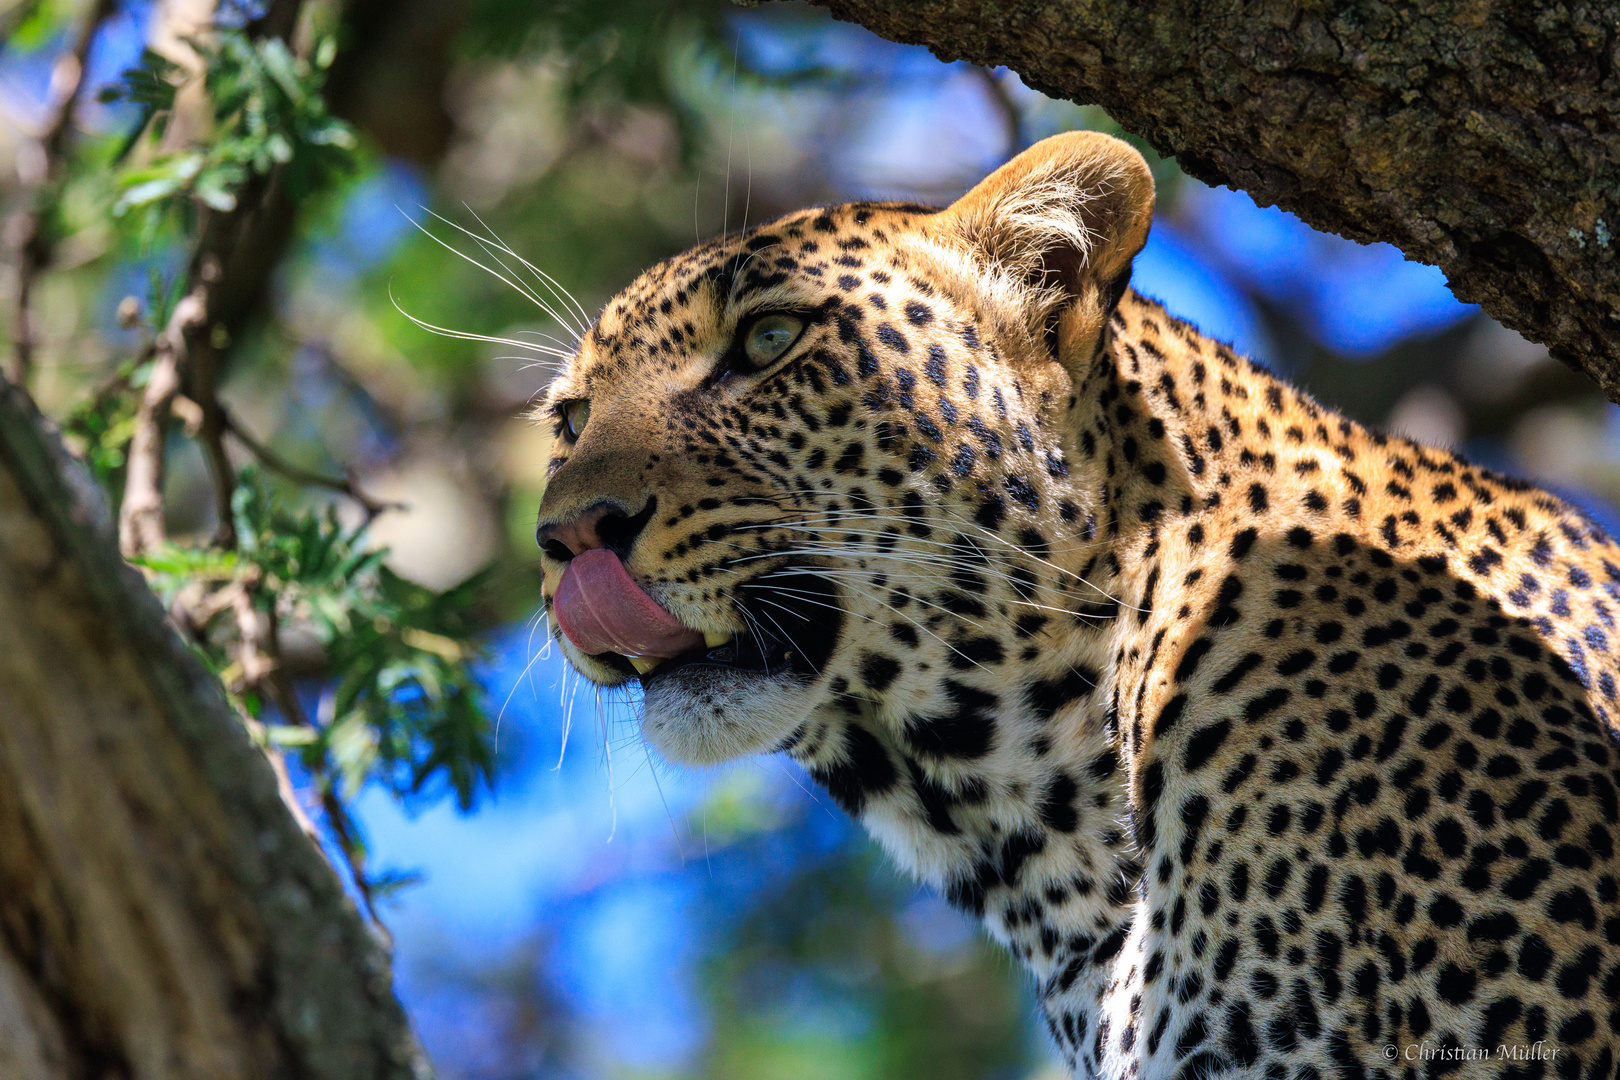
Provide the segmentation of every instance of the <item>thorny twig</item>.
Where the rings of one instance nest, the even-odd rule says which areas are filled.
[[[377,500],[361,491],[353,476],[342,478],[335,478],[302,468],[288,461],[246,431],[234,415],[222,407],[221,414],[225,430],[266,467],[299,484],[328,490],[346,496],[361,507],[369,521],[385,511],[404,509],[403,503]]]
[[[271,678],[279,665],[275,653],[275,633],[272,617],[257,609],[253,601],[256,584],[243,581],[195,598],[195,602],[187,613],[203,625],[224,610],[229,609],[235,616],[241,641],[236,659],[245,684],[260,688]],[[293,785],[280,749],[266,745],[265,750],[277,779],[278,791],[302,830],[318,844],[320,840],[319,833],[305,812]],[[177,597],[176,606],[185,608],[183,601]]]
[[[263,688],[279,663],[275,654],[274,623],[254,606],[258,579],[254,577],[233,581],[221,587],[211,589],[201,579],[188,582],[171,601],[170,615],[181,632],[193,639],[201,639],[213,619],[229,611],[234,615],[238,631],[239,643],[235,651],[235,662],[241,685],[268,693]],[[248,724],[262,745],[277,781],[278,792],[302,831],[319,846],[321,838],[297,794],[281,751],[264,740],[262,726],[249,719]]]
[[[7,233],[14,251],[15,279],[12,315],[13,358],[11,378],[17,385],[26,387],[31,377],[37,341],[31,313],[31,297],[34,280],[50,260],[52,243],[44,222],[51,187],[59,173],[73,113],[82,86],[86,60],[97,30],[113,11],[113,0],[98,0],[82,24],[71,48],[58,57],[51,78],[51,108],[39,141],[43,163],[31,192],[26,196],[27,206],[8,224]]]
[[[343,854],[352,879],[366,908],[367,914],[374,927],[387,943],[391,944],[392,936],[378,914],[372,883],[366,872],[361,844],[354,824],[345,805],[332,789],[330,781],[324,777],[319,783],[322,808]]]

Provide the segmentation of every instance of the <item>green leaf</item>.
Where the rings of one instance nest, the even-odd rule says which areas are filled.
[[[235,576],[240,564],[236,553],[209,548],[191,548],[168,544],[148,554],[133,556],[128,560],[136,565],[160,574],[229,579]]]
[[[259,55],[264,69],[293,103],[301,103],[310,91],[299,71],[299,65],[284,43],[279,38],[270,38],[259,45]]]
[[[286,747],[299,747],[312,745],[319,740],[320,734],[317,729],[300,725],[270,724],[265,726],[266,737],[274,745]]]
[[[319,70],[324,71],[330,67],[336,56],[337,50],[337,41],[335,37],[329,35],[322,38],[317,45],[314,56],[314,66]]]
[[[233,173],[225,169],[210,169],[204,171],[198,178],[194,187],[194,193],[199,200],[214,210],[228,212],[237,206],[237,198],[231,188],[235,180]]]
[[[97,97],[104,102],[126,101],[142,106],[151,111],[172,109],[177,88],[185,73],[183,69],[165,57],[149,49],[144,49],[135,67],[127,68],[121,75],[119,81],[103,88]]]
[[[386,870],[370,874],[368,882],[373,900],[379,902],[387,901],[397,897],[403,891],[422,882],[425,878],[422,873],[415,871]]]
[[[280,164],[285,164],[293,159],[294,152],[293,145],[285,136],[278,132],[270,135],[264,142],[264,149],[270,159]]]
[[[128,172],[120,180],[125,189],[113,208],[114,215],[121,215],[130,209],[156,202],[186,188],[202,168],[205,160],[199,153],[185,153],[163,159],[149,167]]]
[[[320,92],[325,69],[302,62],[276,37],[256,42],[240,29],[219,30],[211,40],[190,40],[206,64],[203,79],[215,120],[206,142],[146,167],[128,170],[118,178],[123,193],[113,210],[119,216],[135,208],[172,208],[189,196],[213,210],[228,211],[236,207],[242,185],[253,175],[283,169],[293,196],[301,198],[351,166],[357,142],[350,127],[328,114]],[[130,102],[140,107],[138,122],[112,159],[121,164],[144,134],[161,132],[186,74],[170,61],[149,50],[103,95],[105,100]],[[189,171],[164,170],[162,166],[189,160]]]
[[[345,526],[332,507],[293,509],[282,503],[251,468],[242,471],[232,502],[239,538],[239,573],[253,566],[263,591],[273,590],[283,626],[296,622],[315,637],[336,680],[323,704],[323,714],[331,718],[318,740],[300,746],[306,765],[321,776],[327,768],[343,791],[351,794],[372,778],[399,792],[421,792],[442,781],[469,808],[494,771],[492,732],[472,666],[484,655],[472,638],[477,622],[470,612],[484,594],[489,578],[480,576],[442,595],[399,578],[384,566],[386,551],[369,545],[363,527]]]
[[[330,119],[323,123],[312,127],[305,132],[305,141],[311,145],[327,147],[334,147],[347,150],[357,147],[357,141],[351,129],[341,121]]]

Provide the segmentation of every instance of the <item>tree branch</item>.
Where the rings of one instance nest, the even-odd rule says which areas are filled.
[[[1199,180],[1242,188],[1259,202],[1291,209],[1311,224],[1364,241],[1389,241],[1413,257],[1442,267],[1454,291],[1594,378],[1611,400],[1620,400],[1620,98],[1610,50],[1620,28],[1615,6],[1526,2],[1461,8],[1441,0],[1396,4],[1351,0],[1304,6],[1279,0],[1240,5],[1171,0],[1146,6],[1127,0],[815,0],[835,14],[897,41],[926,45],[941,58],[1012,67],[1030,85],[1051,95],[1100,105]]]
[[[327,1080],[421,1080],[431,1073],[391,992],[387,953],[363,923],[333,870],[286,809],[272,771],[212,676],[178,636],[139,575],[120,560],[101,492],[20,390],[0,384],[0,738],[0,978],[10,990],[21,984],[34,1008],[25,1022],[67,1048],[61,1074],[206,1080],[280,1076]],[[32,1075],[17,1048],[0,1039],[0,1074]]]
[[[156,343],[152,365],[136,416],[127,456],[125,487],[119,515],[119,545],[128,559],[154,550],[166,540],[164,513],[165,442],[173,404],[181,386],[181,369],[189,330],[204,320],[205,312],[202,299],[194,293],[181,299]]]
[[[261,255],[268,248],[280,256],[290,224],[290,207],[273,175],[251,177],[237,194],[236,208],[222,213],[200,208],[203,222],[188,265],[184,295],[158,342],[151,377],[141,403],[129,452],[125,495],[120,510],[120,545],[127,558],[150,551],[165,539],[163,489],[165,431],[176,392],[184,385],[201,410],[202,421],[198,433],[209,468],[216,510],[216,543],[227,548],[235,545],[231,500],[235,476],[223,446],[224,426],[217,396],[216,330],[230,337],[234,327],[224,315],[240,316],[239,293],[261,294],[270,272]],[[261,18],[252,24],[251,32],[287,38],[297,25],[303,0],[273,0]]]
[[[328,490],[345,496],[359,505],[369,520],[386,511],[405,508],[403,503],[376,500],[361,491],[352,476],[339,479],[304,469],[289,462],[245,430],[235,416],[227,410],[222,410],[224,429],[269,469],[298,484]]]
[[[230,549],[236,545],[232,500],[235,484],[235,472],[223,445],[226,430],[223,407],[218,399],[218,356],[212,336],[197,334],[189,342],[189,389],[201,412],[197,433],[209,470],[214,495],[216,523],[214,543],[221,548]],[[204,283],[219,280],[218,267],[204,264],[198,275]]]

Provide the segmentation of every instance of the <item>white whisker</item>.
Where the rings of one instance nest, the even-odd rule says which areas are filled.
[[[601,731],[609,799],[610,817],[610,831],[604,843],[611,843],[616,834],[617,818],[616,792],[611,747],[611,739],[607,718],[604,712],[601,699],[601,687],[596,690],[596,710],[599,730]]]
[[[777,629],[780,634],[794,650],[801,655],[805,655],[804,651],[771,614],[763,611],[760,614],[767,618]],[[796,613],[789,607],[763,597],[756,597],[760,603],[770,605],[791,615]],[[816,670],[819,675],[819,669]]]
[[[671,833],[680,862],[685,867],[686,861],[679,828],[662,788],[656,765],[652,758],[650,744],[642,738],[641,743],[647,768],[659,797],[671,829]]]
[[[519,674],[505,698],[496,718],[493,735],[496,749],[498,750],[500,727],[506,711],[519,686],[529,675],[535,663],[541,658],[541,654],[533,654],[526,663],[524,669]]]
[[[406,215],[416,228],[446,250],[507,285],[539,307],[545,314],[571,333],[578,340],[583,333],[543,298],[526,285],[508,276],[512,272],[499,257],[494,258],[508,273],[503,274],[448,243],[420,223]],[[488,244],[483,239],[456,223],[431,210],[424,207],[424,211],[430,216],[471,237],[488,251]]]
[[[579,315],[581,331],[576,337],[576,341],[582,337],[592,321],[591,316],[572,294],[551,276],[505,244],[494,231],[469,205],[467,211],[485,230],[490,241],[499,245],[502,250],[520,263],[548,288],[560,300],[571,307]]]
[[[572,358],[571,354],[562,354],[552,348],[512,339],[454,330],[429,323],[411,314],[402,307],[389,288],[389,298],[398,312],[420,328],[437,335],[459,340],[479,341],[494,344],[504,345],[544,355],[556,356],[565,361]],[[536,361],[542,364],[546,361]]]

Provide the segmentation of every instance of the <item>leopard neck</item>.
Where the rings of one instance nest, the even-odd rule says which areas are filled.
[[[1076,466],[1076,485],[1094,510],[1098,535],[1112,541],[1116,559],[1152,543],[1166,521],[1219,507],[1234,498],[1255,515],[1275,510],[1265,477],[1279,469],[1275,447],[1330,441],[1330,435],[1349,442],[1374,437],[1352,422],[1332,413],[1225,344],[1210,339],[1151,300],[1128,290],[1110,321],[1107,334],[1075,394],[1068,431]]]

